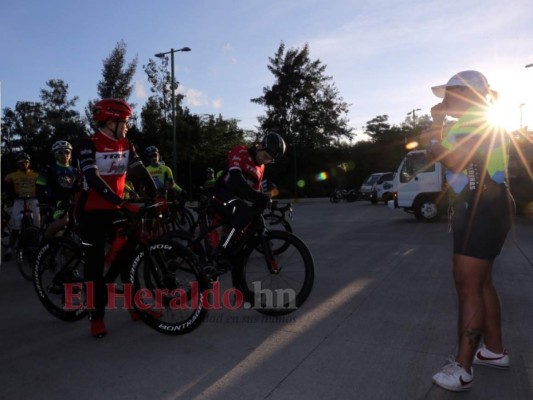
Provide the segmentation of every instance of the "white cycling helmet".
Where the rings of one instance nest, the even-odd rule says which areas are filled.
[[[65,141],[56,141],[52,146],[52,153],[54,153],[58,151],[59,150],[67,150],[72,151],[72,146],[69,142]]]

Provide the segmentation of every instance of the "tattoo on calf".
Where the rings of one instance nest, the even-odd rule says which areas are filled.
[[[465,333],[468,338],[470,346],[476,350],[480,342],[482,336],[482,332],[481,330],[473,329],[467,329]]]

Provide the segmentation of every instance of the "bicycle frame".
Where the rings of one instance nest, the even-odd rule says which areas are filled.
[[[200,205],[197,210],[198,214],[198,225],[200,229],[198,236],[188,232],[172,232],[169,236],[187,241],[193,252],[199,256],[204,267],[213,263],[212,257],[214,249],[211,244],[210,235],[211,232],[221,226],[225,226],[227,221],[224,217],[217,219],[210,219],[208,211],[207,198],[201,200]],[[232,285],[237,288],[239,280],[239,269],[237,266],[241,264],[240,255],[242,251],[252,240],[255,235],[259,235],[261,249],[265,256],[265,261],[271,273],[278,273],[279,271],[273,252],[265,238],[265,233],[267,230],[266,224],[262,214],[264,210],[255,208],[252,219],[248,225],[243,230],[241,235],[235,239],[237,241],[235,249],[233,253],[230,257],[234,262],[235,266],[232,270]]]

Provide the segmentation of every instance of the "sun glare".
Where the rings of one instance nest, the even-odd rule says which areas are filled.
[[[520,109],[515,105],[511,105],[503,103],[498,103],[491,106],[488,111],[488,119],[490,124],[504,129],[510,132],[519,128],[520,126],[519,119],[520,121]]]
[[[510,71],[506,70],[494,71],[489,72],[491,86],[499,92],[498,101],[489,110],[489,121],[493,124],[503,128],[510,132],[529,125],[530,130],[533,124],[531,108],[533,107],[533,93],[530,88],[533,84],[533,71],[525,69],[518,71]]]

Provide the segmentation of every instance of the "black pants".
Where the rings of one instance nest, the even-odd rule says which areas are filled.
[[[253,210],[251,206],[243,200],[234,196],[230,191],[216,190],[211,200],[211,204],[215,212],[219,213],[229,220],[228,225],[220,241],[219,247],[224,250],[227,254],[231,256],[235,247],[239,234],[246,226],[250,222],[253,215]]]
[[[93,289],[94,309],[88,311],[91,319],[99,318],[103,317],[107,301],[106,283],[104,280],[104,264],[106,244],[110,238],[114,238],[117,227],[114,222],[120,219],[124,219],[124,215],[120,211],[110,210],[93,210],[95,211],[84,212],[79,214],[79,220],[80,234],[83,244],[85,266],[84,267],[84,278],[86,282],[91,282]],[[123,283],[128,281],[128,269],[122,267],[128,262],[124,258],[124,254],[131,254],[133,251],[131,243],[127,243],[118,255],[117,267],[120,268]]]

